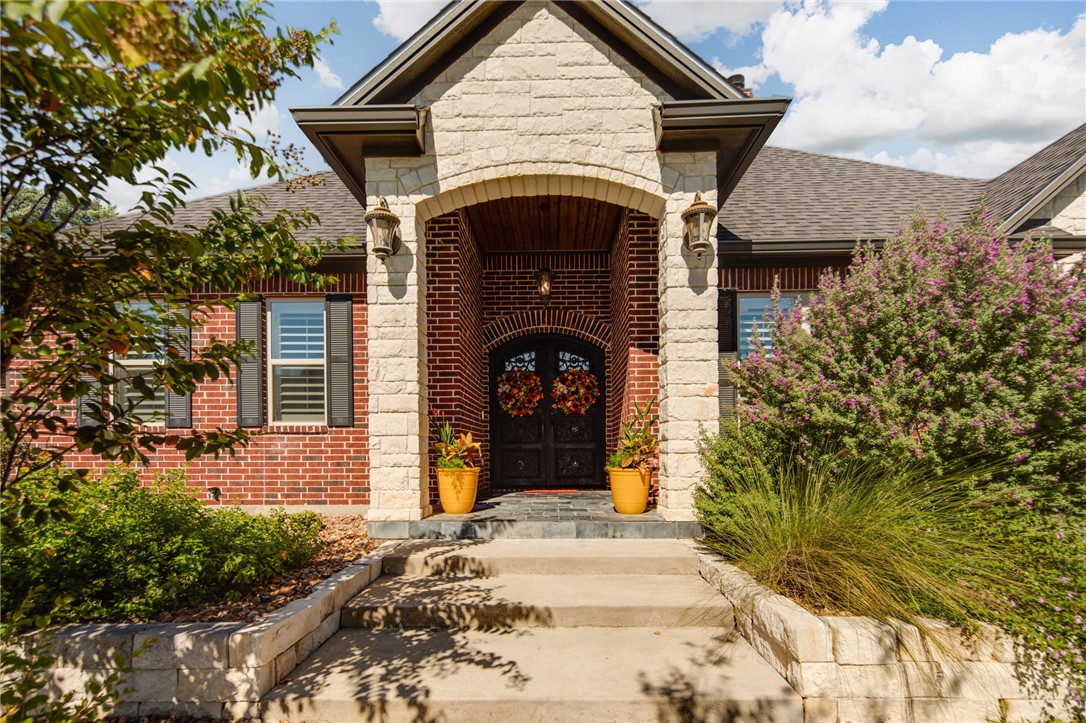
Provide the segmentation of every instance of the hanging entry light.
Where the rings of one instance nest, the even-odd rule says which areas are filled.
[[[390,210],[385,197],[380,197],[378,205],[365,214],[364,219],[368,229],[372,253],[382,261],[397,253],[401,245],[400,220],[396,214]]]
[[[712,251],[711,231],[713,221],[716,215],[716,209],[711,205],[703,200],[700,192],[698,192],[692,205],[683,211],[681,215],[684,226],[683,238],[685,246],[700,260],[704,254]]]
[[[550,299],[553,282],[555,278],[555,274],[549,269],[544,267],[538,270],[535,275],[535,280],[538,286],[541,304],[546,307],[550,305]]]

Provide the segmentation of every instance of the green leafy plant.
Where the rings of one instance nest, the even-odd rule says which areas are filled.
[[[628,469],[637,468],[643,471],[658,467],[659,441],[653,430],[659,419],[658,415],[651,412],[657,398],[654,397],[641,406],[633,405],[631,417],[623,423],[617,452],[611,455],[607,464],[607,469]]]
[[[208,508],[185,487],[182,472],[161,476],[154,487],[140,486],[134,469],[116,468],[99,477],[85,480],[76,491],[58,492],[48,470],[27,481],[23,491],[44,507],[62,496],[67,514],[62,518],[50,515],[20,519],[13,536],[6,539],[0,569],[4,582],[2,594],[5,611],[28,597],[36,600],[28,612],[37,615],[50,612],[47,602],[30,595],[39,585],[72,601],[52,615],[57,622],[147,620],[161,612],[244,590],[247,586],[304,563],[319,551],[321,521],[315,513],[249,515],[236,508]],[[18,497],[7,495],[4,504],[18,504]]]
[[[889,465],[829,448],[800,450],[777,447],[760,432],[731,423],[720,436],[702,442],[702,456],[711,475],[696,495],[696,506],[706,533],[706,544],[768,586],[814,608],[841,610],[882,620],[918,621],[921,616],[941,616],[961,623],[964,610],[975,606],[986,589],[1006,582],[993,572],[993,561],[1007,552],[987,543],[976,531],[985,509],[968,490],[971,477],[990,471],[986,468],[935,477],[921,465]]]
[[[437,468],[453,470],[476,467],[476,459],[481,458],[481,444],[473,441],[471,433],[456,435],[453,430],[451,423],[447,421],[438,425],[438,434],[439,440],[434,446],[437,456]]]

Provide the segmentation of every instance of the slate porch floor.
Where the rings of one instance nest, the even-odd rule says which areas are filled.
[[[369,523],[369,537],[376,539],[594,539],[606,538],[641,539],[693,538],[700,535],[701,529],[697,522],[663,520],[652,506],[642,515],[620,515],[613,510],[610,492],[606,490],[584,490],[574,493],[554,493],[496,492],[478,500],[473,511],[465,515],[438,514],[418,521],[373,521]]]

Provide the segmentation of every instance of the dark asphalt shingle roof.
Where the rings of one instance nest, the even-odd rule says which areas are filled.
[[[965,220],[978,203],[987,182],[943,175],[783,148],[764,147],[724,205],[718,217],[722,240],[762,240],[795,241],[882,239],[892,234],[921,207],[930,216],[942,211],[952,223]]]
[[[365,212],[361,205],[332,171],[312,175],[321,185],[302,185],[285,182],[274,182],[243,189],[247,196],[263,196],[267,201],[267,211],[286,209],[297,211],[307,208],[318,216],[319,222],[294,234],[301,240],[312,241],[319,239],[331,241],[354,236],[360,244],[365,242],[366,229],[363,217]],[[174,218],[174,227],[204,224],[214,209],[227,208],[236,191],[232,191],[188,201],[186,206],[178,210]],[[101,224],[104,232],[131,222],[135,215],[125,215]]]
[[[1086,124],[1083,124],[1043,149],[987,183],[985,191],[985,204],[993,214],[1000,218],[1007,218],[1020,209],[1057,178],[1067,168],[1086,154]]]

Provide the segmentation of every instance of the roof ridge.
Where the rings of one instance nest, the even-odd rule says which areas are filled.
[[[917,174],[945,179],[950,179],[982,184],[990,183],[989,179],[967,177],[922,170],[864,159],[859,159],[825,153],[804,150],[766,144],[764,150],[788,152],[840,161],[869,165],[881,169],[891,169],[913,174]]]

